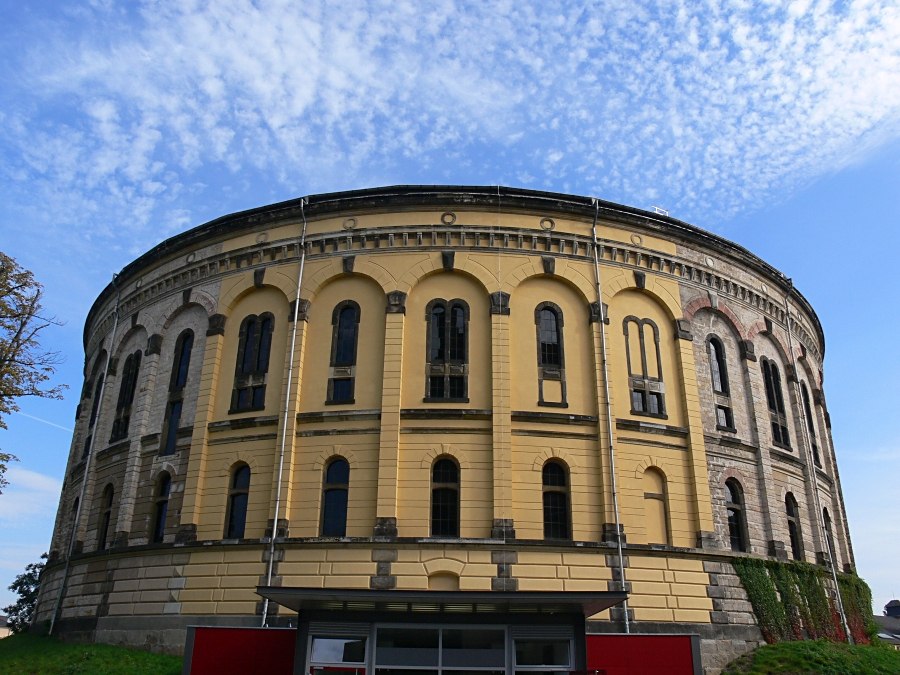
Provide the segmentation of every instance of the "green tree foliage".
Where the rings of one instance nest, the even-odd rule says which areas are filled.
[[[41,557],[41,562],[29,564],[23,574],[18,575],[8,588],[18,594],[18,600],[13,604],[1,609],[8,614],[8,626],[14,634],[26,631],[32,622],[40,585],[40,575],[45,565],[44,561],[48,556],[45,552]]]
[[[58,324],[54,319],[43,316],[41,303],[43,288],[30,271],[24,269],[12,258],[0,251],[0,429],[6,428],[5,416],[18,410],[17,399],[26,396],[61,398],[62,386],[48,387],[47,384],[59,361],[58,353],[41,348],[39,341],[40,333],[49,326]],[[14,459],[12,455],[0,452],[0,491],[8,484],[4,477],[8,463]]]

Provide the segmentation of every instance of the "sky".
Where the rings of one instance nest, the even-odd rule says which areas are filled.
[[[0,0],[0,248],[34,273],[45,287],[45,311],[63,323],[45,330],[42,343],[64,358],[52,382],[71,386],[62,400],[23,399],[0,433],[0,448],[21,458],[9,468],[10,487],[0,496],[0,608],[15,599],[5,586],[48,549],[83,374],[82,322],[93,300],[119,269],[162,240],[224,214],[309,194],[397,184],[503,185],[593,196],[641,208],[659,206],[678,218],[740,243],[788,275],[817,311],[826,335],[825,388],[858,570],[872,588],[875,611],[900,594],[900,523],[896,509],[900,448],[894,386],[899,380],[896,254],[900,240],[900,4],[886,0],[807,1],[529,2],[524,0],[343,2],[235,1],[52,2]]]

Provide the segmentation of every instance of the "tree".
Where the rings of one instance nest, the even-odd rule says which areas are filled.
[[[45,552],[41,557],[41,562],[28,564],[24,573],[17,576],[13,582],[8,588],[18,594],[18,600],[13,604],[1,609],[8,614],[8,626],[14,634],[26,631],[30,626],[32,622],[40,585],[40,576],[45,565],[44,561],[49,556]]]
[[[45,386],[59,361],[59,353],[42,349],[38,340],[40,332],[51,325],[60,325],[54,319],[43,316],[41,303],[43,288],[30,271],[23,268],[12,258],[0,251],[0,429],[6,429],[5,416],[18,410],[17,399],[24,396],[35,396],[49,398],[60,398],[64,386],[49,387]],[[0,452],[0,492],[7,484],[4,476],[7,463],[15,459],[13,455]]]

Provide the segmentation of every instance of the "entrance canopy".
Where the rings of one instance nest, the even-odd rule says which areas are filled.
[[[553,591],[415,591],[393,590],[337,589],[259,586],[256,591],[261,596],[297,612],[325,611],[397,613],[445,613],[487,615],[494,614],[581,614],[588,617],[627,600],[627,593],[618,591],[557,592]]]

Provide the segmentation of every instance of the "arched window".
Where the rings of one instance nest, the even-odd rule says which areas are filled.
[[[775,444],[790,450],[790,441],[787,426],[787,421],[779,371],[777,365],[769,359],[762,359],[762,369],[765,387],[767,403],[770,415],[772,438]]]
[[[113,442],[127,438],[132,406],[136,390],[142,352],[138,350],[126,357],[124,365],[110,441]]]
[[[459,498],[460,482],[458,465],[451,458],[441,458],[434,463],[432,469],[431,494],[431,536],[438,537],[459,537]]]
[[[468,348],[468,331],[469,309],[465,301],[434,299],[426,306],[427,336],[426,354],[427,358],[426,369],[427,379],[425,401],[444,401],[467,402]]]
[[[90,451],[90,448],[93,438],[94,427],[96,422],[103,388],[104,373],[101,372],[98,376],[95,384],[88,426],[88,435],[86,436],[81,459],[85,459]]]
[[[829,557],[833,565],[837,565],[837,553],[833,535],[831,518],[827,508],[823,508],[822,512],[822,516],[828,550]]]
[[[747,552],[748,548],[745,506],[742,487],[736,479],[730,478],[725,482],[726,492],[726,509],[731,550],[738,552]]]
[[[810,403],[810,397],[805,383],[801,381],[801,394],[809,437],[810,442],[813,453],[815,466],[822,467],[816,436],[815,427],[815,421]]]
[[[265,405],[266,377],[268,369],[274,319],[269,312],[258,316],[252,315],[246,317],[240,326],[235,378],[230,413],[264,409]]]
[[[560,462],[551,460],[544,464],[542,471],[543,512],[544,534],[545,539],[571,539],[568,475],[566,467]]]
[[[175,454],[177,447],[177,439],[183,407],[184,391],[187,381],[194,335],[192,330],[187,329],[180,334],[176,342],[170,379],[168,400],[164,430],[163,443],[161,447],[161,455]]]
[[[710,336],[707,342],[712,387],[714,400],[717,428],[720,430],[735,431],[733,414],[731,404],[727,367],[726,352],[722,342],[717,336]]]
[[[795,560],[802,560],[803,556],[802,535],[798,504],[792,493],[788,492],[785,497],[785,505],[790,543],[792,556]]]
[[[645,520],[648,544],[671,544],[668,522],[668,514],[666,484],[664,474],[655,468],[648,468],[643,475]]]
[[[344,459],[339,457],[331,460],[325,469],[323,490],[321,532],[322,536],[333,537],[342,537],[346,536],[349,477],[350,470],[349,463]]]
[[[163,472],[157,481],[155,509],[153,525],[152,542],[159,543],[163,541],[165,533],[169,498],[171,487],[171,479],[168,473]]]
[[[239,539],[244,537],[248,504],[251,473],[249,465],[241,464],[233,469],[231,477],[226,522],[225,539]]]
[[[360,318],[360,309],[358,304],[348,299],[336,305],[332,315],[332,323],[333,327],[330,364],[331,370],[328,384],[327,403],[354,403],[355,370],[357,354],[358,334]]]
[[[628,316],[623,321],[626,349],[626,358],[629,376],[629,385],[631,393],[631,414],[661,417],[666,417],[665,398],[665,389],[662,376],[659,330],[656,324],[650,319],[643,319],[633,316]]]
[[[98,550],[105,550],[109,542],[108,538],[112,515],[112,509],[114,497],[114,487],[109,483],[104,489],[101,500],[101,504],[100,523],[98,533]]]
[[[558,306],[550,302],[542,302],[535,308],[535,317],[538,371],[538,405],[566,407],[566,388],[563,334],[563,314]]]

